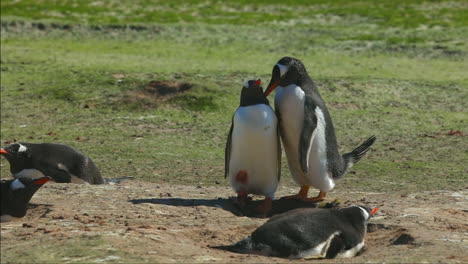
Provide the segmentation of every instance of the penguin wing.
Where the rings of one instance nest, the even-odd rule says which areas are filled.
[[[282,153],[280,135],[280,127],[278,124],[277,129],[277,159],[278,163],[277,174],[278,181],[280,180],[281,176],[281,163]]]
[[[311,145],[315,136],[315,131],[317,127],[317,117],[315,113],[315,105],[313,101],[311,96],[306,95],[304,105],[304,116],[303,125],[299,141],[299,154],[301,167],[304,173],[307,173],[309,168],[308,163]]]
[[[36,165],[36,169],[40,170],[43,174],[52,178],[55,182],[60,183],[70,183],[72,178],[72,176],[68,171],[61,168],[58,164],[57,164],[44,163],[40,164],[39,169]]]
[[[229,167],[231,152],[232,135],[234,123],[232,119],[231,126],[229,132],[225,149],[225,177],[226,179],[229,173]]]

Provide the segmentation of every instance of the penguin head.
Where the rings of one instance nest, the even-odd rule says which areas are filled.
[[[48,182],[51,178],[47,176],[39,178],[18,178],[12,181],[9,185],[9,189],[13,192],[22,192],[30,190],[36,191],[43,185]]]
[[[2,181],[2,215],[7,214],[16,217],[22,217],[26,214],[27,206],[32,197],[37,191],[37,190],[52,178],[45,176],[47,177],[36,178],[38,179],[28,178],[18,178],[14,180]],[[5,189],[3,186],[4,184],[7,185]]]
[[[367,221],[373,216],[378,209],[377,207],[373,208],[368,207],[366,206],[359,205],[355,206],[357,207],[361,210],[361,214],[363,218]]]
[[[283,87],[287,86],[291,84],[295,84],[300,85],[306,76],[308,76],[306,69],[303,63],[298,59],[290,57],[284,57],[278,61],[273,68],[272,73],[271,79],[266,91],[264,92],[267,97],[278,85]]]
[[[15,164],[16,166],[23,167],[26,165],[31,158],[31,151],[25,143],[15,143],[3,148],[0,149],[0,154],[6,158],[9,162]]]
[[[250,80],[244,83],[241,94],[240,102],[240,106],[246,106],[258,104],[269,104],[267,99],[263,92],[263,89],[261,85],[261,80],[259,79],[257,80]]]

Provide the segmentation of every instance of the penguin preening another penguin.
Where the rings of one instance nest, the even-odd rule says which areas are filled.
[[[290,171],[295,182],[301,186],[299,194],[284,198],[297,198],[307,201],[315,202],[322,201],[328,192],[334,188],[336,180],[344,176],[348,169],[362,158],[376,140],[375,136],[372,136],[351,152],[340,155],[338,151],[338,146],[332,121],[325,103],[321,97],[314,82],[308,74],[302,62],[296,58],[284,57],[277,62],[273,69],[271,80],[265,93],[267,97],[276,87],[275,108],[279,121],[280,132],[285,150]],[[320,190],[319,196],[312,198],[307,198],[308,191],[311,185]]]
[[[44,143],[37,144],[33,143],[15,143],[0,149],[0,154],[6,158],[10,165],[10,170],[14,178],[39,178],[45,176],[51,177],[55,182],[62,183],[80,183],[103,184],[104,180],[101,175],[99,170],[91,159],[81,152],[74,148],[64,144]]]
[[[240,100],[240,105],[233,116],[225,150],[225,178],[229,177],[231,185],[236,192],[238,196],[237,198],[241,206],[245,204],[248,194],[264,195],[265,199],[259,209],[261,213],[266,214],[271,208],[274,197],[280,177],[281,155],[281,150],[277,122],[277,118],[273,110],[270,106],[261,86],[261,81],[250,80],[243,85]]]
[[[364,206],[353,206],[339,209],[304,208],[297,209],[278,215],[272,217],[264,224],[258,228],[248,237],[235,244],[226,246],[216,246],[216,248],[238,253],[251,254],[288,258],[292,259],[309,258],[320,258],[353,257],[362,250],[364,246],[367,223],[370,218],[377,210],[377,208],[371,209]]]
[[[11,180],[1,180],[1,215],[0,222],[5,222],[20,218],[25,216],[27,211],[27,207],[32,197],[40,187],[46,183],[51,179],[48,177],[42,177],[37,179],[29,178],[22,178]]]

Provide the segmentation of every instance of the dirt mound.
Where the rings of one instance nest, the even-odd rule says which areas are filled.
[[[126,93],[123,99],[127,103],[133,103],[149,105],[156,105],[160,102],[171,98],[178,94],[185,92],[189,90],[193,87],[193,84],[171,80],[166,80],[162,81],[152,81],[150,82],[142,88],[137,89],[126,92]]]

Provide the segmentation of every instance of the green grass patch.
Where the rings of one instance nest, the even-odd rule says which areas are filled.
[[[468,88],[467,32],[464,2],[384,1],[377,4],[364,1],[309,1],[241,3],[234,0],[213,5],[205,1],[163,2],[134,1],[132,5],[124,5],[117,1],[99,1],[93,6],[90,1],[67,1],[54,4],[48,1],[2,1],[1,42],[1,141],[60,142],[74,146],[91,156],[101,169],[104,177],[132,176],[143,180],[178,184],[229,185],[223,178],[224,147],[232,116],[238,105],[241,86],[246,80],[260,78],[266,83],[277,60],[286,55],[298,57],[304,62],[311,76],[315,79],[332,115],[342,152],[351,150],[373,133],[378,139],[372,150],[337,187],[362,190],[413,191],[441,189],[459,189],[466,176],[464,161],[468,158],[466,137],[447,135],[450,130],[468,132],[468,115],[465,108]],[[138,97],[128,100],[128,96],[142,91],[153,81],[189,82],[193,88],[182,93],[164,98]],[[294,187],[284,158],[282,184]],[[2,178],[9,174],[5,160],[1,159]]]

